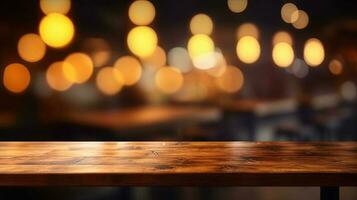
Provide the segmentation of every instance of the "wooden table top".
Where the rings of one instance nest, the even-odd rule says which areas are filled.
[[[63,118],[65,121],[83,125],[87,125],[118,130],[137,129],[141,129],[153,126],[168,125],[180,125],[188,123],[197,123],[218,121],[221,116],[221,112],[218,108],[190,106],[145,106],[142,107],[110,111],[100,111],[78,112],[73,112],[65,114]]]
[[[288,142],[0,142],[0,186],[53,186],[57,185],[78,186],[229,186],[357,186],[357,143],[353,142],[300,143]]]

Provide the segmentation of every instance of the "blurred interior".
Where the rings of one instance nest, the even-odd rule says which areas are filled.
[[[180,0],[135,0],[48,0],[30,1],[4,0],[0,2],[0,15],[0,79],[0,141],[9,141],[187,141],[357,141],[357,18],[355,1],[322,0],[291,0],[277,1],[249,0]],[[10,199],[146,199],[278,199],[318,199],[318,188],[59,188],[1,188],[0,192]],[[357,199],[357,188],[342,188],[342,199]]]

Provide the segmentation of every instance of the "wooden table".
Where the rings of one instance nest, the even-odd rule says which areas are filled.
[[[131,186],[322,186],[321,199],[338,199],[339,193],[338,186],[357,186],[357,142],[331,142],[309,143],[279,142],[128,142],[0,142],[0,186]]]
[[[221,113],[218,108],[208,107],[186,106],[143,106],[145,107],[129,108],[120,110],[104,111],[73,112],[67,113],[62,117],[64,121],[82,125],[94,126],[103,128],[118,130],[145,129],[156,126],[181,126],[189,124],[193,124],[217,121],[221,118]]]

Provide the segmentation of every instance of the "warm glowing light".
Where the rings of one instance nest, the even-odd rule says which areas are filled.
[[[343,70],[343,66],[341,62],[339,60],[335,59],[333,59],[329,64],[329,69],[332,74],[337,75],[341,74]]]
[[[170,66],[178,68],[181,71],[185,73],[186,73],[192,70],[192,65],[190,57],[188,52],[185,48],[181,47],[175,47],[168,52],[168,63]]]
[[[285,3],[281,9],[281,16],[284,22],[285,21],[287,23],[292,23],[296,21],[297,19],[297,17],[292,15],[294,14],[293,13],[298,10],[297,6],[292,3],[286,3],[286,5]]]
[[[228,0],[227,3],[230,10],[235,13],[240,13],[244,11],[247,7],[248,3],[248,0]]]
[[[123,77],[122,77],[120,72],[116,71],[117,70],[112,67],[103,67],[105,68],[101,68],[97,75],[96,80],[96,84],[98,89],[104,94],[110,96],[117,94],[122,88],[124,84],[124,82]]]
[[[217,58],[215,54],[215,52],[211,52],[194,58],[192,60],[194,66],[199,69],[205,70],[213,68],[217,63]]]
[[[242,62],[250,64],[256,62],[258,59],[260,55],[260,47],[259,43],[254,37],[250,36],[243,36],[238,42],[236,48],[236,52],[239,58]]]
[[[193,36],[189,39],[189,41],[187,47],[189,54],[192,59],[197,58],[200,56],[203,56],[210,53],[214,52],[214,43],[212,39],[208,36],[203,34],[198,34]]]
[[[162,67],[162,68],[158,70],[155,76],[155,84],[157,88],[161,91],[166,94],[172,94],[176,92],[182,87],[183,81],[183,77],[181,73],[178,69],[171,67]]]
[[[48,45],[55,48],[60,48],[65,46],[69,44],[72,40],[74,36],[74,26],[71,20],[67,17],[61,14],[55,13],[51,13],[43,18],[40,23],[39,30],[40,35],[43,41]]]
[[[145,58],[142,59],[142,60],[144,64],[152,67],[157,68],[164,66],[166,63],[166,54],[164,50],[164,49],[159,46],[157,46],[157,47],[153,53],[149,56]]]
[[[72,86],[72,82],[68,81],[63,72],[66,65],[71,65],[65,62],[56,62],[52,64],[51,64],[47,70],[46,73],[46,79],[49,86],[53,89],[59,91],[64,91],[68,89]]]
[[[293,23],[292,21],[293,26],[297,29],[303,29],[307,26],[309,22],[309,18],[308,14],[305,11],[301,10],[297,10],[299,11],[294,11],[293,15],[292,13],[293,18],[297,18],[296,19]]]
[[[67,14],[69,11],[71,7],[71,0],[40,0],[40,7],[43,13],[46,14],[54,13]]]
[[[26,61],[31,62],[36,62],[42,59],[44,56],[46,52],[46,46],[39,35],[31,33],[25,35],[21,37],[18,43],[18,52],[21,58]]]
[[[129,17],[132,22],[137,25],[147,25],[151,23],[154,20],[155,16],[155,8],[153,4],[149,1],[143,0],[137,0],[132,3],[129,8]]]
[[[240,25],[237,30],[237,39],[239,39],[245,36],[251,36],[257,39],[259,38],[259,31],[256,25],[255,25],[251,23],[245,23],[241,25]]]
[[[156,33],[152,28],[145,26],[140,26],[133,28],[129,33],[127,39],[127,43],[129,48],[131,52],[139,57],[145,58],[146,57],[150,56],[155,50],[157,46],[158,40]]]
[[[88,53],[93,61],[94,67],[100,67],[106,64],[107,64],[111,57],[111,49],[107,41],[101,38],[87,38],[89,39],[85,39],[83,43],[83,48],[84,52]]]
[[[227,65],[226,61],[223,55],[220,51],[217,51],[214,53],[217,61],[216,65],[212,68],[207,70],[206,72],[210,75],[214,77],[218,77],[222,76],[226,69]]]
[[[18,63],[14,63],[7,66],[5,68],[3,75],[3,84],[6,89],[14,93],[20,93],[22,92],[29,86],[31,78],[29,70],[23,65]]]
[[[276,45],[278,43],[283,42],[288,44],[291,45],[293,44],[293,41],[291,36],[288,32],[282,31],[278,31],[280,32],[275,33],[273,39],[273,45]]]
[[[197,14],[191,19],[190,24],[190,29],[193,35],[194,34],[204,34],[209,35],[212,33],[213,29],[213,23],[211,19],[208,15],[204,14]]]
[[[138,82],[142,74],[142,68],[140,62],[135,58],[131,56],[124,56],[120,58],[115,62],[114,67],[122,76],[123,82],[123,84],[128,85],[132,85]]]
[[[228,66],[222,75],[216,79],[217,86],[223,91],[229,93],[233,93],[238,91],[242,88],[244,81],[244,77],[242,72],[237,67],[233,66]]]
[[[320,40],[319,40],[315,38],[311,38],[313,39],[309,39],[305,44],[304,49],[304,59],[306,63],[310,66],[314,67],[319,65],[323,62],[325,55],[324,49],[323,45]]]
[[[63,71],[65,76],[70,82],[75,83],[83,83],[87,81],[91,76],[93,72],[93,63],[90,57],[87,55],[83,53],[74,53],[65,58],[65,62],[68,64],[63,66]]]
[[[279,42],[281,43],[277,43],[273,48],[273,50],[272,54],[273,60],[277,66],[281,67],[285,67],[283,68],[290,66],[294,60],[294,53],[293,49],[290,44],[283,42]]]

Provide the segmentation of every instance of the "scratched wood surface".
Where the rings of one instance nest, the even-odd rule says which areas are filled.
[[[61,118],[65,121],[79,124],[119,130],[136,129],[141,129],[154,126],[167,125],[179,125],[197,123],[211,122],[218,121],[222,115],[218,108],[208,107],[186,106],[146,106],[142,107],[112,111],[93,111],[82,113],[84,112],[75,112],[67,113]]]
[[[87,186],[206,186],[337,186],[357,186],[357,143],[350,142],[304,143],[281,142],[131,142],[0,142],[0,186],[52,186],[56,185]]]

